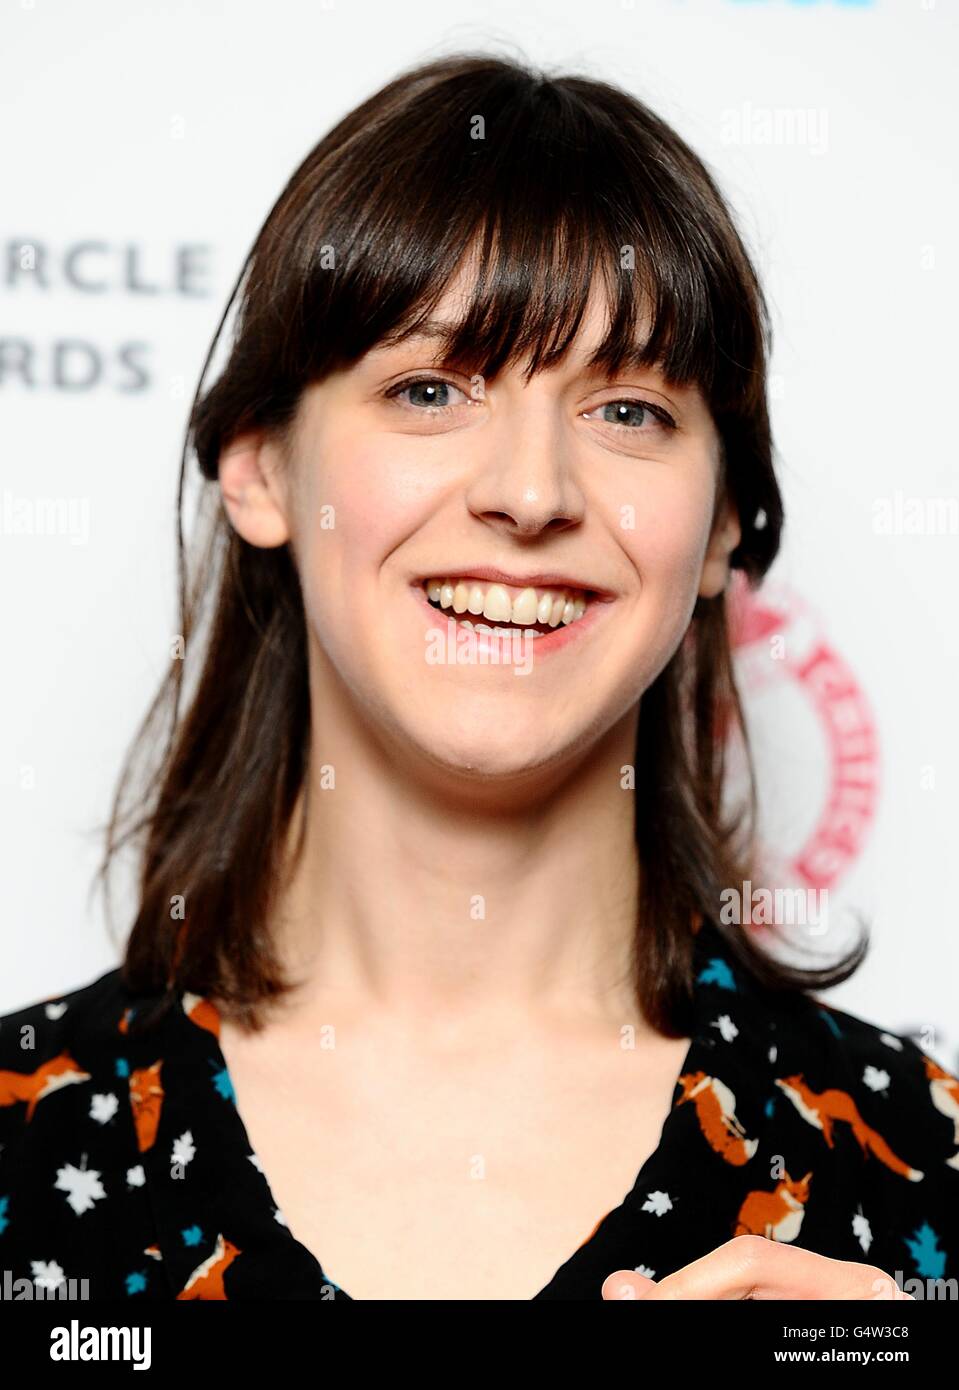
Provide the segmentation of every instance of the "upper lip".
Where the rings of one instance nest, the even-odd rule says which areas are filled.
[[[439,568],[422,577],[418,582],[428,578],[474,578],[524,588],[571,588],[594,594],[600,598],[612,596],[611,592],[583,579],[555,571],[516,575],[491,566],[477,565],[454,568]]]

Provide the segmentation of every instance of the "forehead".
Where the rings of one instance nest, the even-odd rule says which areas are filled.
[[[399,341],[414,341],[420,344],[441,344],[453,329],[464,321],[477,303],[482,303],[484,283],[473,258],[466,265],[460,267],[434,303],[404,325],[387,334],[372,350],[378,352],[387,351]],[[574,339],[569,349],[571,353],[585,360],[599,347],[608,333],[611,321],[607,289],[599,272],[593,277],[587,302]],[[642,320],[640,342],[644,342],[651,327],[651,320],[647,313]]]

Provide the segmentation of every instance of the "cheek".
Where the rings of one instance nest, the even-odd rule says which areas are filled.
[[[405,466],[401,453],[382,440],[338,438],[332,436],[313,440],[309,461],[301,459],[302,477],[298,504],[300,548],[304,565],[313,583],[349,582],[361,574],[375,582],[375,570],[419,525],[424,491],[423,481],[411,464]]]
[[[693,469],[657,478],[657,485],[643,488],[641,502],[636,504],[634,529],[623,528],[621,543],[632,564],[636,583],[635,614],[625,629],[629,634],[629,669],[642,690],[647,688],[675,653],[689,627],[698,594],[712,516],[713,490],[710,474]]]
[[[694,470],[678,471],[658,480],[658,486],[649,488],[624,516],[628,523],[622,527],[622,543],[632,561],[644,589],[655,591],[698,585],[712,520],[713,495],[711,478],[706,474],[700,475]]]

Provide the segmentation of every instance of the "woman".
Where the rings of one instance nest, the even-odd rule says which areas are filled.
[[[121,966],[71,994],[7,1015],[0,1028],[1,1263],[42,1288],[86,1273],[93,1297],[491,1299],[894,1297],[896,1283],[959,1273],[954,1081],[907,1039],[820,1004],[808,991],[849,978],[864,950],[816,971],[790,967],[719,912],[724,890],[760,876],[752,857],[754,796],[738,819],[721,806],[725,746],[745,732],[732,670],[725,597],[733,569],[757,585],[777,553],[782,522],[765,399],[768,311],[732,218],[703,164],[661,120],[625,92],[579,76],[544,76],[501,58],[462,55],[408,70],[344,118],[302,162],[268,216],[233,293],[239,304],[229,359],[213,386],[197,389],[183,461],[195,449],[202,479],[194,571],[182,559],[182,627],[168,679],[140,734],[148,749],[169,707],[169,732],[146,799],[126,805],[134,762],[120,783],[103,870],[122,844],[143,835],[139,906]]]

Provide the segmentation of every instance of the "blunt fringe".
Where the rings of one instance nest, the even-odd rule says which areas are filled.
[[[721,440],[721,488],[737,509],[743,535],[730,561],[751,589],[759,585],[779,550],[783,521],[766,400],[771,328],[763,292],[731,213],[707,168],[677,134],[637,98],[601,80],[535,69],[512,58],[466,52],[408,68],[336,123],[294,171],[254,240],[211,343],[193,400],[183,445],[178,492],[177,545],[181,647],[131,744],[117,786],[97,878],[106,881],[118,850],[130,843],[138,852],[138,905],[121,964],[125,985],[159,999],[145,1026],[185,990],[209,997],[241,1026],[255,1030],[290,987],[268,928],[289,865],[283,849],[308,768],[310,721],[305,617],[298,575],[288,546],[265,550],[244,543],[227,520],[217,484],[220,453],[243,431],[260,428],[284,442],[305,386],[424,325],[455,272],[472,249],[479,268],[465,313],[444,332],[443,355],[492,381],[507,365],[528,361],[527,376],[560,360],[578,331],[595,278],[605,291],[609,327],[592,360],[612,374],[629,365],[658,365],[670,382],[700,386]],[[758,884],[755,774],[732,658],[728,593],[697,602],[684,642],[643,697],[636,752],[636,840],[641,871],[635,957],[638,1007],[653,1027],[675,1037],[690,1031],[692,932],[704,917],[716,923],[737,959],[768,987],[785,992],[827,987],[849,978],[867,952],[868,934],[834,964],[800,969],[763,950],[745,929],[719,923],[720,894],[749,880]],[[748,776],[744,802],[730,810],[722,804],[731,739],[741,744]],[[226,364],[208,390],[204,384],[230,313],[236,311]],[[184,543],[184,497],[190,480],[199,490],[188,556]]]

